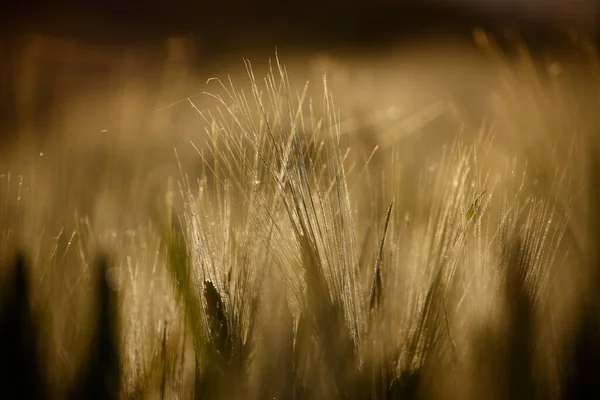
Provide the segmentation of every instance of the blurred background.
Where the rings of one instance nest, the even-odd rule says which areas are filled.
[[[479,0],[365,0],[331,1],[303,0],[210,1],[176,0],[167,2],[150,0],[132,2],[63,0],[59,1],[25,1],[6,6],[0,16],[0,143],[3,150],[18,148],[33,155],[48,154],[51,147],[66,148],[97,147],[101,142],[140,147],[140,135],[153,138],[156,146],[171,148],[178,143],[190,141],[188,133],[198,129],[186,98],[202,101],[198,94],[211,89],[208,78],[233,76],[239,82],[246,74],[242,59],[249,59],[260,76],[276,52],[288,67],[293,85],[301,88],[306,80],[318,81],[326,70],[339,106],[348,116],[357,112],[367,114],[396,107],[400,119],[442,98],[463,103],[466,114],[481,113],[481,95],[493,85],[488,60],[481,56],[473,39],[474,28],[482,29],[495,37],[498,43],[523,41],[530,51],[543,57],[568,58],[575,32],[582,37],[597,38],[600,31],[600,7],[595,0]]]
[[[51,108],[64,100],[64,96],[76,89],[80,92],[98,92],[98,88],[123,88],[124,73],[146,78],[148,92],[155,93],[167,74],[187,82],[188,91],[171,85],[171,92],[147,107],[163,106],[172,100],[190,95],[197,87],[181,74],[193,71],[203,79],[240,69],[242,56],[257,62],[274,55],[276,47],[289,64],[291,53],[306,61],[322,54],[351,54],[354,59],[392,51],[397,55],[401,48],[434,43],[436,48],[448,48],[448,43],[470,45],[474,26],[501,33],[506,26],[516,27],[532,50],[569,49],[565,32],[575,30],[589,37],[597,37],[599,30],[599,5],[595,0],[575,0],[567,2],[559,0],[431,0],[319,1],[315,0],[197,1],[193,0],[120,2],[109,0],[80,1],[65,0],[60,1],[25,1],[6,6],[0,16],[1,87],[0,103],[3,137],[10,141],[36,130],[38,136],[47,137],[48,115],[57,113]],[[101,97],[114,99],[115,93],[105,94]]]

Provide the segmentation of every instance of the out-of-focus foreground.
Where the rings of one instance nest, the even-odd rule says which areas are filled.
[[[517,35],[508,31],[502,40],[475,30],[475,46],[439,42],[357,56],[347,53],[279,52],[278,57],[192,68],[197,46],[182,36],[152,43],[134,53],[109,46],[85,46],[75,40],[38,35],[24,38],[19,80],[14,83],[15,117],[0,160],[0,277],[3,284],[0,315],[0,389],[11,396],[62,398],[364,398],[580,398],[600,393],[594,374],[600,365],[599,254],[598,145],[599,65],[594,45],[572,34],[570,56],[532,57]],[[26,253],[12,260],[18,247]]]

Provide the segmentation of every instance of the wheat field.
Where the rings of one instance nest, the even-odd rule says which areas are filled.
[[[0,278],[2,283],[0,317],[0,389],[10,398],[313,399],[474,399],[589,398],[599,391],[595,374],[600,363],[598,289],[598,137],[599,65],[594,45],[574,36],[570,58],[534,57],[518,39],[501,47],[494,36],[475,31],[476,52],[453,45],[363,56],[286,54],[283,50],[269,59],[236,61],[213,78],[173,60],[163,88],[145,86],[155,78],[134,62],[112,86],[97,84],[67,93],[46,121],[47,137],[5,146],[0,165]]]

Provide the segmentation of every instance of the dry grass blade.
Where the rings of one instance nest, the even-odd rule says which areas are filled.
[[[2,287],[0,309],[0,371],[0,392],[4,398],[41,399],[46,398],[47,394],[45,390],[44,372],[37,353],[38,343],[37,330],[32,318],[29,294],[28,269],[23,254],[18,252],[14,264],[10,269],[11,277]]]
[[[204,296],[206,304],[206,309],[209,329],[212,347],[215,352],[215,360],[220,360],[217,364],[223,366],[229,364],[232,354],[231,336],[229,330],[230,323],[227,318],[226,313],[225,306],[221,296],[211,281],[204,281]]]
[[[191,277],[187,245],[183,234],[180,227],[170,220],[169,226],[164,228],[165,231],[164,236],[166,240],[166,247],[169,271],[172,277],[177,295],[184,307],[186,318],[192,329],[196,358],[199,360],[209,356],[206,350],[206,331],[204,326],[203,309],[201,299],[195,292]],[[207,358],[204,362],[211,362]]]
[[[597,138],[593,138],[590,148],[590,172],[588,205],[590,214],[588,247],[587,254],[591,275],[590,284],[587,289],[590,293],[589,298],[581,302],[580,310],[574,330],[570,330],[570,340],[567,344],[567,357],[563,366],[563,398],[574,399],[581,399],[594,398],[600,394],[600,382],[597,378],[597,372],[600,368],[600,307],[598,303],[598,295],[600,288],[600,254],[598,243],[600,236],[600,163],[597,158],[598,152]]]
[[[383,261],[384,246],[390,220],[395,200],[392,200],[387,210],[382,235],[380,240],[379,249],[373,275],[373,278],[371,286],[369,303],[372,314],[376,308],[381,304],[382,288],[382,276],[381,269]]]
[[[204,291],[205,309],[208,329],[207,336],[209,339],[207,343],[207,349],[210,353],[211,364],[205,364],[203,368],[198,372],[195,397],[200,399],[205,398],[226,398],[226,390],[232,388],[226,388],[232,378],[232,368],[236,368],[232,363],[232,355],[233,349],[232,338],[229,330],[231,326],[226,314],[225,305],[221,296],[211,281],[204,281]]]
[[[535,326],[535,308],[531,294],[526,286],[526,276],[532,267],[527,261],[527,252],[522,241],[517,238],[506,251],[506,275],[504,292],[507,309],[506,321],[507,329],[505,333],[507,342],[505,367],[506,379],[506,397],[511,398],[531,399],[535,398],[534,372]]]
[[[72,396],[77,399],[83,398],[94,399],[118,399],[121,395],[121,377],[119,335],[117,302],[116,295],[109,287],[105,279],[105,275],[109,267],[108,260],[105,255],[99,255],[96,261],[96,274],[97,296],[95,330],[93,331],[89,349],[81,375],[77,378]]]

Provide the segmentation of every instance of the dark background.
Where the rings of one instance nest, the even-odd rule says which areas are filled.
[[[76,36],[92,42],[113,42],[134,44],[141,41],[176,33],[194,34],[203,40],[204,51],[226,51],[236,48],[291,46],[321,48],[333,46],[370,47],[417,39],[425,35],[444,34],[469,35],[473,26],[478,25],[492,30],[502,25],[517,25],[528,36],[534,47],[538,43],[555,42],[559,31],[569,28],[575,28],[593,36],[597,36],[598,10],[594,0],[417,0],[321,0],[256,0],[252,1],[232,0],[217,1],[187,0],[145,0],[141,1],[99,0],[86,1],[64,0],[60,1],[24,1],[5,8],[0,21],[5,35],[32,31],[57,35]]]

